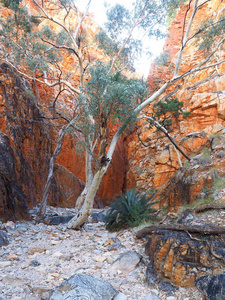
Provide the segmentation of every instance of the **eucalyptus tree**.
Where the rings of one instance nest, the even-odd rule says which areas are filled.
[[[125,75],[131,74],[133,70],[132,60],[141,51],[142,43],[141,34],[160,37],[163,33],[160,26],[173,17],[174,13],[184,1],[180,0],[136,0],[128,9],[118,4],[107,9],[108,21],[104,31],[100,31],[95,42],[105,54],[107,63],[92,60],[88,50],[91,45],[88,36],[88,28],[84,26],[90,0],[84,13],[78,10],[74,0],[31,0],[37,9],[37,13],[33,16],[28,15],[23,7],[16,6],[12,15],[6,21],[2,22],[1,41],[3,56],[2,60],[6,61],[21,74],[37,83],[45,84],[51,87],[59,86],[59,92],[54,102],[54,106],[59,95],[64,92],[73,96],[76,108],[71,116],[64,117],[67,123],[62,130],[70,129],[76,136],[85,151],[86,165],[86,178],[85,187],[76,204],[77,214],[68,224],[69,228],[79,228],[85,221],[92,211],[94,199],[101,181],[109,166],[117,143],[120,137],[135,121],[147,106],[151,104],[170,87],[180,80],[196,72],[215,67],[225,61],[220,59],[213,63],[213,57],[222,46],[225,39],[222,35],[223,28],[200,63],[181,74],[180,67],[184,50],[188,43],[201,34],[201,39],[213,28],[225,21],[216,19],[209,24],[198,29],[195,33],[191,32],[193,21],[199,8],[211,1],[189,0],[187,8],[191,13],[189,19],[185,21],[181,46],[176,61],[173,76],[149,97],[146,93],[146,85],[140,81],[127,78]],[[74,69],[79,76],[78,82],[69,79],[70,75],[66,71],[60,61],[66,54],[74,57]],[[119,128],[113,136],[110,133],[111,125]],[[59,136],[59,145],[62,140],[62,131]],[[52,11],[60,11],[60,14],[52,14]],[[76,19],[71,24],[71,17]],[[28,66],[25,72],[23,65]],[[9,32],[13,25],[13,33]],[[52,30],[52,24],[57,30]],[[23,18],[18,16],[23,13]],[[62,117],[62,112],[58,112]]]

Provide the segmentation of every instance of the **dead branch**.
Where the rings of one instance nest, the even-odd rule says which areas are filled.
[[[181,231],[187,231],[193,233],[212,234],[225,234],[225,227],[216,226],[212,225],[206,225],[208,226],[202,225],[204,226],[196,225],[192,225],[174,224],[160,224],[156,225],[152,225],[144,228],[138,231],[136,235],[137,238],[141,238],[156,231],[162,230]]]
[[[35,80],[50,87],[53,87],[57,85],[62,84],[66,85],[69,89],[77,94],[79,94],[81,93],[80,90],[79,90],[75,88],[68,82],[64,80],[58,81],[55,82],[51,84],[49,83],[48,82],[46,77],[44,77],[44,81],[40,80],[36,78]],[[7,59],[5,59],[6,63],[10,65],[17,73],[33,81],[33,77],[32,77],[21,71],[13,64]]]
[[[190,161],[191,159],[177,144],[173,138],[171,137],[169,133],[164,126],[163,126],[153,118],[149,116],[145,115],[143,115],[143,117],[150,121],[152,123],[162,132],[166,135],[173,145],[184,157]]]
[[[202,204],[196,207],[194,210],[195,213],[200,213],[210,210],[225,210],[225,204],[213,203],[205,203],[207,204]]]

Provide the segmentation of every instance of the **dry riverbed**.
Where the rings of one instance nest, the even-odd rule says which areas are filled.
[[[66,225],[48,225],[31,221],[21,222],[1,224],[0,229],[7,230],[9,241],[9,245],[0,247],[0,300],[22,300],[49,299],[53,289],[71,276],[77,273],[87,274],[108,281],[113,287],[117,289],[126,296],[128,300],[154,299],[149,296],[152,290],[157,299],[178,300],[190,300],[192,299],[201,300],[202,297],[198,290],[194,288],[185,289],[180,287],[178,291],[171,293],[161,291],[156,287],[150,287],[146,281],[146,267],[148,260],[144,252],[146,240],[143,239],[139,240],[135,238],[135,229],[122,231],[114,233],[108,232],[102,222],[96,223],[92,222],[85,224],[81,231],[67,230]],[[129,272],[123,272],[112,267],[113,262],[118,258],[120,254],[130,250],[135,251],[142,255],[143,259],[135,269]],[[73,213],[73,209],[57,208],[47,208],[51,211],[60,214],[64,214]]]

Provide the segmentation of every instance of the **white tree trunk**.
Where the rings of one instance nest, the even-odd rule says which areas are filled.
[[[58,140],[53,154],[50,160],[48,175],[45,187],[43,193],[41,201],[40,210],[39,208],[38,216],[42,216],[41,217],[45,216],[46,212],[47,201],[51,184],[54,173],[54,167],[56,158],[61,150],[64,136],[65,134],[66,129],[68,128],[70,124],[66,125],[68,126],[64,126],[60,129],[59,134]]]
[[[68,228],[77,229],[81,227],[85,222],[90,215],[91,215],[93,208],[94,199],[102,179],[102,178],[106,172],[108,166],[103,166],[105,167],[100,168],[95,175],[91,184],[87,190],[87,193],[82,207],[78,213],[70,220],[67,226]]]
[[[85,199],[88,192],[89,187],[90,187],[93,180],[92,163],[92,156],[87,150],[85,153],[85,169],[86,181],[84,189],[78,198],[76,202],[75,208],[77,212],[81,209],[83,204],[84,204]]]

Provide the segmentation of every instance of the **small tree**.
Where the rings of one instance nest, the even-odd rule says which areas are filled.
[[[138,52],[141,45],[141,39],[134,38],[136,32],[145,34],[161,36],[160,24],[165,23],[167,19],[180,5],[182,1],[178,0],[162,0],[158,1],[144,0],[136,1],[130,11],[118,5],[108,9],[108,21],[106,34],[101,32],[97,39],[99,46],[108,56],[107,60],[110,64],[100,64],[92,60],[88,50],[90,40],[85,33],[85,23],[89,2],[85,13],[80,13],[73,0],[54,0],[44,1],[32,0],[39,12],[31,18],[27,13],[25,18],[18,18],[18,14],[25,11],[21,9],[15,9],[13,16],[2,24],[2,44],[5,51],[3,59],[25,76],[33,80],[52,87],[59,86],[59,93],[55,99],[54,104],[63,91],[74,96],[76,111],[72,116],[63,118],[69,123],[71,128],[85,149],[86,165],[86,178],[85,187],[76,204],[77,214],[68,224],[68,228],[79,228],[91,213],[95,196],[102,178],[106,173],[119,138],[139,114],[175,83],[193,73],[215,67],[225,61],[222,59],[214,63],[210,61],[214,54],[223,45],[225,38],[219,38],[212,46],[211,52],[197,65],[183,74],[179,74],[180,66],[184,49],[191,39],[195,38],[200,33],[190,34],[193,21],[198,9],[212,0],[201,2],[199,0],[189,1],[188,9],[192,13],[185,27],[181,47],[177,57],[173,76],[167,81],[154,93],[149,97],[144,94],[144,87],[140,81],[127,79],[123,75],[126,68],[130,73],[133,67],[131,61]],[[67,79],[69,75],[60,64],[60,59],[66,53],[74,57],[74,70],[80,74],[79,82],[74,82]],[[113,137],[109,133],[109,124],[116,124],[119,128]],[[52,14],[52,10],[47,7],[50,2],[60,12],[59,17]],[[23,26],[27,27],[26,36],[22,35],[22,45],[18,36],[22,34]],[[74,18],[76,26],[71,26],[70,18]],[[10,36],[9,28],[16,24],[13,32]],[[28,65],[31,71],[20,68],[24,65]],[[37,25],[43,19],[46,25]],[[58,28],[55,32],[51,29],[52,25]],[[142,96],[142,101],[136,101]],[[62,112],[58,112],[62,117]]]

